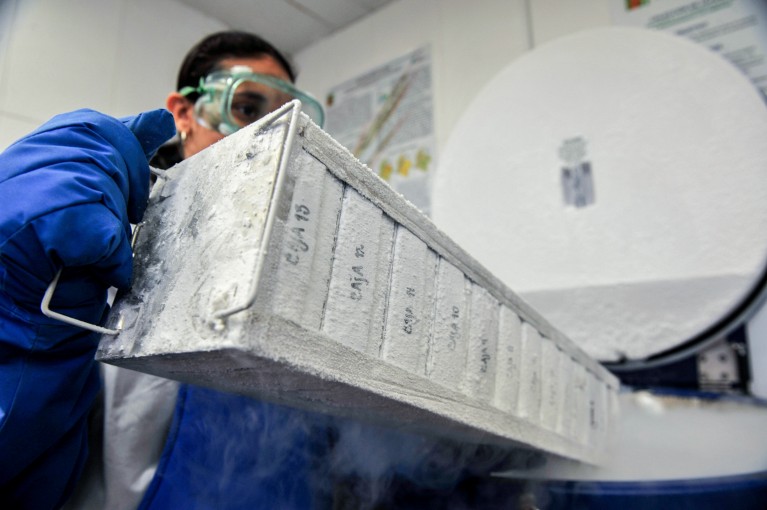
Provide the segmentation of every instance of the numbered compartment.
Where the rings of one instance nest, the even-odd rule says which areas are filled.
[[[619,423],[620,408],[619,399],[619,392],[612,389],[606,384],[606,390],[608,394],[608,426],[607,435],[608,441],[613,439],[615,434],[615,424]]]
[[[492,400],[495,388],[499,310],[499,302],[484,289],[475,284],[471,284],[471,291],[468,344],[467,345],[466,373],[464,380],[464,390],[467,395],[489,402]]]
[[[520,389],[517,414],[539,424],[540,415],[541,387],[541,348],[542,338],[538,331],[529,323],[523,321],[521,338],[522,358],[520,380]]]
[[[561,367],[561,359],[557,348],[553,341],[544,337],[541,342],[541,404],[540,415],[541,425],[551,431],[556,431],[558,421],[561,410],[561,389],[559,384]]]
[[[294,180],[293,196],[285,222],[282,244],[282,251],[275,279],[271,301],[275,313],[311,330],[320,330],[324,306],[327,298],[332,266],[335,237],[343,194],[343,184],[328,172],[325,166],[307,154],[301,151],[292,162],[288,173]]]
[[[573,404],[576,414],[576,418],[573,423],[570,433],[572,438],[581,444],[587,444],[591,426],[591,415],[589,403],[589,396],[588,392],[590,375],[586,368],[581,365],[575,365],[573,368],[572,381]]]
[[[515,412],[517,407],[520,382],[521,352],[521,321],[518,315],[507,306],[501,306],[499,314],[499,326],[496,377],[496,387],[493,400],[496,407],[507,412]]]
[[[353,189],[346,186],[343,200],[337,235],[332,272],[322,329],[326,334],[340,342],[362,352],[378,357],[382,341],[383,333],[385,300],[388,289],[394,224],[381,210]]]
[[[608,403],[607,388],[603,382],[596,377],[592,376],[589,386],[591,415],[591,428],[589,436],[589,444],[596,447],[606,437],[608,412],[607,407]]]
[[[559,397],[560,401],[559,405],[560,407],[555,429],[557,433],[565,437],[572,437],[571,433],[571,429],[576,418],[576,408],[573,401],[574,396],[572,380],[575,367],[575,363],[571,357],[562,350],[558,349],[559,365],[559,371],[557,379]]]
[[[398,225],[396,229],[391,273],[382,356],[385,361],[417,374],[424,375],[426,371],[426,361],[428,345],[432,332],[432,321],[434,310],[434,292],[437,263],[437,255],[422,241],[405,228]]]
[[[468,327],[468,301],[467,297],[470,290],[470,283],[462,272],[444,259],[440,259],[437,272],[436,293],[433,334],[429,349],[427,361],[427,374],[429,378],[449,388],[459,389],[464,376],[466,360]]]

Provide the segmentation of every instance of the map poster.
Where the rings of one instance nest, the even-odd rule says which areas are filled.
[[[326,98],[327,120],[325,130],[349,150],[361,161],[425,214],[430,213],[429,182],[435,163],[435,138],[434,134],[432,66],[430,48],[426,46],[368,71],[331,89]]]

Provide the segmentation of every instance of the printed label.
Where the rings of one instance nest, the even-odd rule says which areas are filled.
[[[591,163],[586,160],[586,141],[580,137],[565,140],[559,150],[559,155],[564,164],[561,170],[561,180],[563,192],[563,197],[565,204],[579,208],[595,203],[594,187]]]

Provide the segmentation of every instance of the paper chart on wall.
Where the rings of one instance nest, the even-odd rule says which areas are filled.
[[[684,37],[701,44],[720,54],[742,70],[760,91],[767,97],[767,4],[762,0],[611,0],[611,18],[615,24],[660,30]]]
[[[430,48],[426,46],[375,68],[332,88],[326,98],[327,117],[326,130],[358,158],[425,214],[430,214],[429,181],[435,162],[435,144],[433,114],[433,92]]]

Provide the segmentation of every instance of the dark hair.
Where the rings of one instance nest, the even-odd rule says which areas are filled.
[[[186,86],[197,87],[201,79],[214,70],[220,61],[227,58],[238,58],[258,56],[272,56],[284,69],[290,78],[291,82],[295,81],[295,73],[290,63],[277,49],[268,42],[255,34],[241,31],[222,31],[207,36],[190,49],[182,63],[178,76],[176,90],[180,90]],[[193,102],[197,99],[198,93],[193,93],[186,96]]]
[[[177,80],[177,92],[187,86],[195,88],[199,85],[201,79],[217,68],[221,60],[228,58],[242,58],[264,56],[271,56],[283,67],[292,82],[295,81],[295,71],[286,58],[271,44],[255,34],[239,31],[222,31],[207,36],[190,49],[183,61],[180,68]],[[180,141],[173,139],[160,147],[150,163],[151,166],[162,169],[167,169],[184,159]],[[185,96],[194,103],[199,96],[195,91]]]

